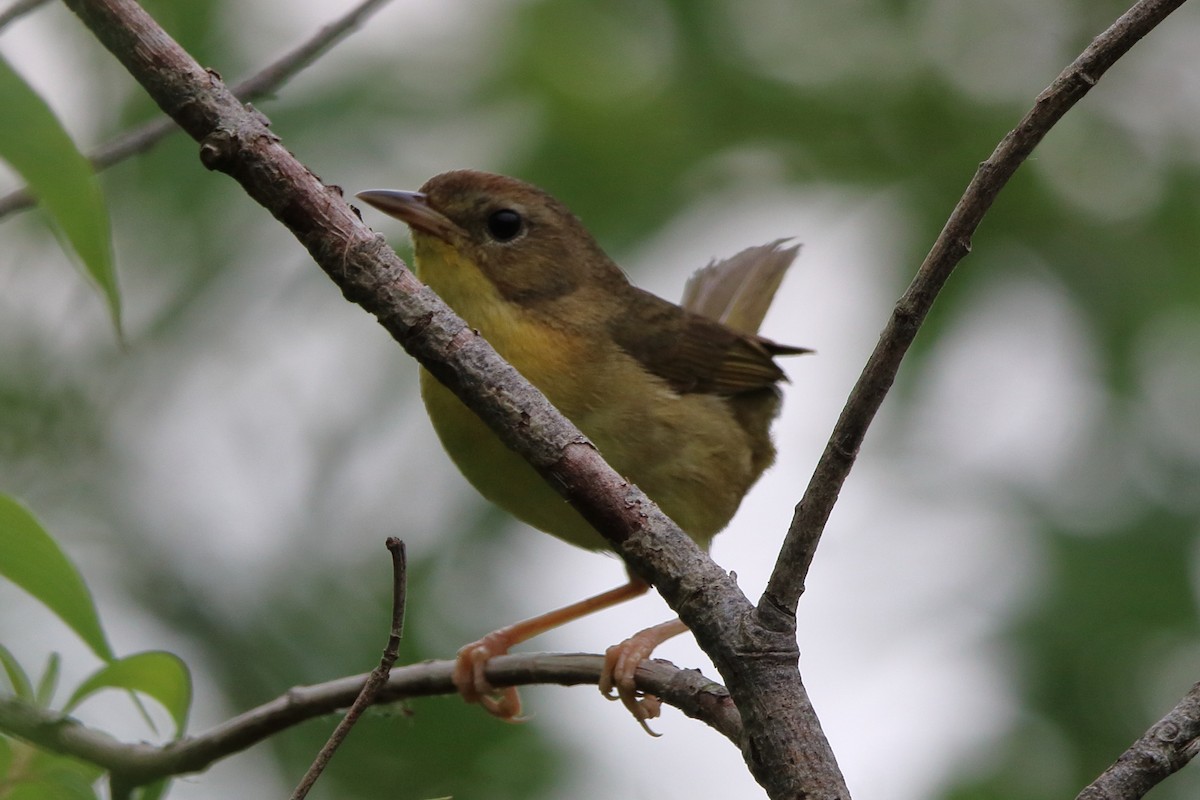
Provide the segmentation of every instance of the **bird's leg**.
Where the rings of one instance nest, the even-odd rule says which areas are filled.
[[[581,601],[494,631],[479,640],[466,645],[458,651],[454,675],[454,682],[460,694],[467,702],[479,704],[492,715],[507,721],[520,721],[521,704],[516,687],[497,689],[490,684],[485,676],[486,662],[495,656],[506,654],[511,647],[558,626],[641,595],[648,590],[649,584],[637,578],[631,578],[627,584]]]
[[[610,700],[620,700],[649,735],[658,736],[646,723],[660,715],[661,703],[658,697],[644,694],[635,688],[634,677],[638,665],[650,655],[656,647],[671,638],[687,631],[687,626],[677,618],[640,631],[624,641],[607,649],[599,686],[601,692]]]

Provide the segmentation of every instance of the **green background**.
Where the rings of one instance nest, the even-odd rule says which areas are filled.
[[[856,797],[1071,797],[1200,679],[1196,607],[1200,463],[1200,16],[1188,5],[1120,62],[1046,140],[1002,195],[917,341],[832,521],[801,608],[801,667]],[[544,540],[483,505],[445,463],[416,400],[416,368],[368,317],[344,301],[288,234],[225,178],[201,168],[194,143],[179,137],[104,174],[124,306],[126,346],[116,343],[104,306],[32,211],[0,222],[0,487],[34,508],[93,585],[116,648],[178,651],[198,675],[194,731],[302,684],[370,669],[386,637],[389,534],[407,539],[413,567],[404,661],[444,657],[491,627],[620,581],[618,565]],[[705,259],[788,234],[806,243],[765,333],[819,350],[816,358],[792,362],[779,463],[714,552],[754,596],[829,427],[880,326],[973,172],[1046,84],[1124,9],[1114,2],[569,2],[396,3],[260,107],[289,148],[322,178],[345,189],[414,188],[439,170],[468,165],[525,177],[566,201],[635,280],[670,297]],[[584,688],[526,691],[533,722],[504,726],[448,697],[369,717],[319,786],[323,798],[755,796],[734,749],[689,721],[668,718],[654,742]],[[67,11],[53,3],[0,33],[3,54],[42,91],[84,149],[156,114],[148,100]],[[347,3],[160,1],[145,5],[203,64],[231,80],[250,73],[343,11]],[[309,723],[172,790],[180,798],[277,795],[297,780],[333,720]],[[96,666],[9,586],[0,586],[0,639],[32,664],[57,648],[81,675]],[[665,611],[648,606],[535,646],[596,651]],[[132,739],[148,737],[128,707],[92,707],[92,721]],[[1151,796],[1194,798],[1200,779],[1186,769]],[[405,254],[403,226],[363,212]],[[703,665],[694,648],[667,656]]]

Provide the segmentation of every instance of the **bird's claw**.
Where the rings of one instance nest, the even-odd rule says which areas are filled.
[[[491,715],[507,722],[525,722],[529,717],[522,716],[522,704],[516,687],[495,687],[486,678],[486,664],[492,657],[507,654],[509,644],[505,638],[494,633],[462,647],[457,654],[453,682],[465,702],[478,704]]]
[[[652,730],[646,722],[661,715],[661,701],[658,697],[644,693],[636,688],[635,675],[637,667],[653,650],[653,645],[648,647],[635,636],[607,649],[604,664],[598,685],[602,694],[609,700],[619,700],[648,734],[657,738],[661,735]]]

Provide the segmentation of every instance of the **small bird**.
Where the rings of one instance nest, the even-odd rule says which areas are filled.
[[[416,192],[371,189],[356,196],[409,225],[413,236],[415,273],[592,441],[613,468],[634,483],[703,548],[729,522],[747,491],[775,458],[769,427],[781,404],[778,383],[787,379],[774,357],[812,352],[762,338],[756,333],[785,272],[799,250],[779,240],[710,264],[687,282],[681,307],[634,286],[566,206],[539,188],[508,176],[460,169],[432,177]],[[440,442],[464,476],[483,496],[528,524],[586,549],[607,550],[607,541],[443,385],[422,368],[420,378],[421,395]],[[550,628],[646,592],[648,584],[631,574],[628,583],[597,596],[493,632],[459,650],[454,680],[463,698],[506,720],[520,719],[520,700],[515,688],[494,689],[483,674],[487,660]],[[635,668],[660,642],[687,629],[678,619],[649,629],[608,650],[601,690],[611,699],[620,699],[642,725],[659,713],[658,699],[640,694],[633,685]]]

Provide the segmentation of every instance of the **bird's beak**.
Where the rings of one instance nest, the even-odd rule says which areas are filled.
[[[448,218],[430,206],[426,194],[418,192],[387,190],[369,190],[357,193],[356,197],[373,206],[379,210],[406,223],[414,230],[429,234],[447,242],[451,242],[466,235],[462,229]]]

